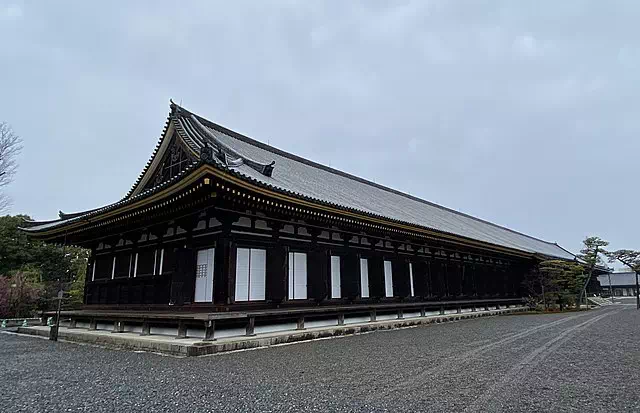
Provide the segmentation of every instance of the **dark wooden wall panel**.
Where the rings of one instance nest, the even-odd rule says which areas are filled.
[[[410,284],[409,265],[408,261],[404,258],[393,258],[392,261],[392,278],[393,284],[394,296],[399,297],[406,297],[410,296],[411,288]]]
[[[382,256],[374,256],[369,258],[368,263],[369,283],[369,287],[370,297],[377,298],[384,297],[385,293],[384,274],[384,260]]]
[[[327,249],[318,248],[314,248],[307,253],[307,296],[313,300],[320,301],[328,297],[328,273],[330,272],[329,257]]]
[[[360,292],[360,259],[358,255],[354,253],[350,253],[341,257],[341,296],[344,298],[353,299],[359,296]]]
[[[100,255],[96,257],[95,264],[96,268],[95,269],[95,280],[106,279],[111,279],[112,275],[113,259],[113,255]]]
[[[266,264],[266,299],[273,302],[278,303],[284,300],[286,296],[287,278],[287,251],[284,246],[277,244],[267,249]]]
[[[156,256],[154,248],[146,248],[144,249],[140,249],[137,253],[138,255],[136,271],[136,276],[152,275],[154,272],[155,258]]]
[[[414,292],[416,297],[427,297],[429,289],[428,282],[428,264],[424,261],[418,260],[414,260],[412,263],[414,286]]]

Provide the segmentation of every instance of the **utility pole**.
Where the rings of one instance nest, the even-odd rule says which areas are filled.
[[[612,304],[614,304],[614,300],[612,287],[611,280],[611,272],[607,272],[609,284],[609,289],[611,301]]]
[[[57,300],[58,300],[55,320],[55,324],[51,328],[50,332],[49,339],[53,341],[57,341],[60,323],[61,305],[64,295],[62,276],[58,280],[58,285]],[[66,232],[65,232],[62,251],[62,259],[64,263],[66,251]]]

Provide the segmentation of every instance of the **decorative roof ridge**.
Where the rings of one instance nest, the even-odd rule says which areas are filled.
[[[190,114],[190,118],[195,124],[217,148],[219,152],[225,155],[224,163],[227,163],[226,155],[231,155],[238,159],[239,159],[253,169],[268,177],[271,177],[275,164],[275,160],[268,164],[256,161],[242,154],[233,148],[221,141],[206,127],[202,124],[194,114]],[[236,164],[231,166],[240,166],[236,160]]]
[[[351,179],[388,192],[450,212],[479,222],[493,226],[530,239],[550,245],[558,245],[556,244],[506,227],[471,215],[451,208],[440,205],[435,203],[371,181],[361,177],[330,167],[285,151],[264,143],[215,123],[174,103],[175,106],[180,108],[181,113],[187,113],[195,117],[201,123],[231,137],[273,153],[313,167]],[[564,250],[573,255],[570,251]]]

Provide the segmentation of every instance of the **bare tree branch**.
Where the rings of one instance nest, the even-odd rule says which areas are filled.
[[[0,212],[1,212],[8,208],[11,202],[7,194],[2,191],[2,188],[8,185],[13,179],[18,167],[17,156],[22,151],[22,142],[19,136],[15,134],[9,125],[4,122],[0,122]]]

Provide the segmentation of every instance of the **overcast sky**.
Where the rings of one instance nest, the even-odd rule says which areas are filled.
[[[577,253],[585,235],[600,235],[615,247],[640,249],[638,236],[640,125],[640,1],[498,1],[291,1],[184,1],[114,2],[0,1],[0,121],[7,121],[25,141],[18,174],[8,190],[14,201],[10,213],[26,213],[37,219],[55,219],[58,209],[69,212],[93,208],[117,201],[128,191],[148,159],[163,128],[171,98],[207,118],[282,149],[423,198],[559,244]]]

